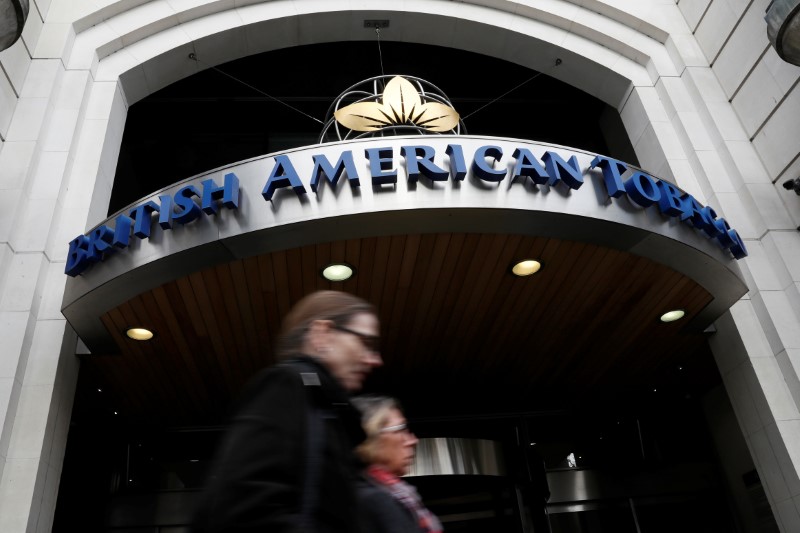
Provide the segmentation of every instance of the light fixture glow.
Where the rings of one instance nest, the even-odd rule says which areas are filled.
[[[682,309],[675,309],[677,310],[672,310],[665,313],[661,315],[660,320],[666,323],[676,321],[684,317],[686,312]]]
[[[140,341],[150,340],[154,336],[153,332],[147,329],[143,328],[129,328],[126,332],[126,334],[129,338]]]
[[[531,259],[525,259],[527,260],[522,260],[513,265],[511,270],[513,274],[519,277],[523,277],[532,275],[539,271],[541,267],[541,263],[539,261]]]
[[[354,275],[354,268],[345,263],[332,263],[323,269],[322,276],[329,281],[345,281]]]

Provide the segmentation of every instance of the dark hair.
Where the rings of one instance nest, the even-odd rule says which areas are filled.
[[[311,293],[297,302],[283,320],[282,329],[278,340],[276,356],[279,360],[299,352],[305,339],[305,335],[311,322],[318,320],[330,320],[337,326],[344,326],[356,315],[365,313],[377,316],[377,310],[372,304],[358,297],[346,292],[327,290],[322,290]]]

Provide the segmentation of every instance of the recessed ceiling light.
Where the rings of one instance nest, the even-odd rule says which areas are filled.
[[[541,267],[541,263],[539,261],[531,259],[526,259],[518,262],[513,265],[511,270],[513,274],[519,277],[523,277],[532,275],[539,271]]]
[[[684,317],[686,312],[682,309],[675,309],[677,310],[672,310],[665,313],[661,315],[660,320],[666,323],[676,321]]]
[[[154,336],[153,332],[147,329],[143,328],[129,328],[126,332],[127,336],[132,339],[141,341],[150,340]]]
[[[348,279],[354,275],[354,268],[346,263],[333,263],[322,269],[322,276],[329,281],[343,281]]]

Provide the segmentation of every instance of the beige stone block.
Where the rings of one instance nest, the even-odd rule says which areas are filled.
[[[11,234],[11,228],[15,221],[17,213],[19,209],[20,199],[23,195],[21,187],[18,189],[10,189],[4,190],[0,197],[0,242],[8,242]]]
[[[0,136],[5,141],[8,135],[8,131],[17,105],[18,99],[16,94],[8,79],[4,76],[0,76]]]
[[[774,243],[775,248],[780,255],[782,259],[783,266],[788,270],[789,275],[793,281],[800,282],[800,234],[795,230],[777,231],[770,232],[770,237]]]
[[[739,118],[732,106],[727,102],[708,102],[704,104],[710,121],[707,125],[707,131],[712,137],[715,148],[724,150],[728,141],[750,142]]]
[[[738,22],[734,30],[713,63],[713,69],[717,75],[723,88],[728,96],[732,97],[765,51],[770,46],[766,35],[764,17],[765,7],[758,2],[753,2]]]
[[[31,170],[33,174],[27,185],[26,194],[30,199],[40,199],[57,198],[66,167],[68,156],[67,151],[58,151],[54,152],[43,152],[39,154],[37,160]]]
[[[724,384],[738,421],[743,433],[747,436],[753,435],[763,429],[763,423],[758,411],[755,400],[747,384],[746,374],[753,372],[752,367],[747,360],[734,370],[723,375],[723,380]]]
[[[754,372],[748,376],[748,386],[754,399],[757,410],[764,426],[768,426],[776,421],[787,421],[800,419],[800,414],[785,380],[779,364],[775,357],[751,358]]]
[[[738,188],[742,185],[742,181],[738,173],[735,168],[728,168],[717,150],[708,150],[706,151],[696,151],[695,154],[702,169],[703,174],[708,181],[714,193],[718,193],[723,192],[727,193],[736,192]]]
[[[0,65],[14,88],[14,92],[19,96],[22,92],[24,84],[31,62],[31,58],[25,46],[25,43],[20,39],[10,47],[0,52]]]
[[[774,48],[771,46],[767,48],[762,60],[768,70],[784,94],[788,92],[795,84],[800,76],[800,67],[792,64],[781,59]]]
[[[54,517],[61,474],[59,469],[49,464],[47,468],[42,497],[41,504],[37,518],[35,533],[50,533],[52,529]]]
[[[190,43],[173,48],[145,62],[142,66],[148,85],[148,90],[152,93],[157,91],[179,80],[197,73],[199,70],[198,64],[187,56],[194,51],[193,45]]]
[[[298,36],[298,18],[295,3],[289,0],[272,1],[269,5],[261,3],[253,4],[240,7],[241,2],[237,1],[237,10],[245,25],[248,50],[250,54],[273,50],[282,46],[296,46]]]
[[[46,260],[42,253],[25,253],[17,252],[11,259],[0,295],[0,311],[30,311],[33,305],[33,299],[37,281]]]
[[[247,44],[246,33],[236,11],[214,16],[214,22],[221,18],[220,22],[226,26],[230,26],[230,30],[224,27],[220,28],[208,27],[205,19],[198,19],[186,24],[185,30],[194,42],[197,57],[202,69],[228,62],[232,59],[247,55]]]
[[[695,31],[711,1],[712,0],[681,0],[678,4],[678,8],[679,8],[691,30]]]
[[[100,167],[99,156],[95,159],[88,156],[82,157],[73,162],[69,161],[67,167],[66,179],[62,184],[61,190],[58,200],[59,204],[67,208],[87,208],[91,205],[93,192],[95,188],[95,184],[97,177],[101,171]],[[97,123],[106,121],[92,121],[97,126],[102,126]],[[102,144],[96,147],[101,148]]]
[[[787,349],[777,355],[776,359],[787,386],[796,406],[800,406],[800,350]]]
[[[122,2],[110,0],[70,0],[66,1],[54,1],[51,9],[46,20],[57,22],[72,22],[80,19],[84,17],[89,17],[102,6],[116,7],[116,12],[124,11],[126,9],[137,3],[141,3],[147,0],[137,0],[135,3],[129,0]],[[102,11],[108,15],[113,14]],[[54,0],[47,0],[49,2]]]
[[[725,145],[733,161],[741,175],[744,183],[772,183],[752,143],[748,140],[736,141],[738,140],[726,140]]]
[[[49,261],[46,266],[45,278],[43,285],[40,306],[38,310],[37,317],[42,320],[59,320],[63,318],[61,311],[61,305],[67,277],[64,273],[65,266],[65,262],[55,262]],[[67,240],[62,243],[64,248],[67,248]]]
[[[42,451],[52,396],[53,385],[41,385],[33,386],[23,385],[21,391],[8,451],[7,460],[22,459],[34,459],[39,460],[42,456]]]
[[[61,69],[60,61],[53,59],[34,59],[30,64],[25,82],[21,93],[21,97],[26,98],[49,98],[56,83],[57,78]]]
[[[730,310],[714,322],[717,332],[709,337],[709,344],[720,373],[723,376],[731,372],[748,360],[747,351],[738,331],[738,327]],[[752,304],[747,300],[740,300],[733,305],[731,309],[744,305],[751,306]],[[744,309],[742,313],[752,313],[752,310]]]
[[[695,32],[695,36],[709,63],[713,63],[725,42],[733,30],[738,18],[728,4],[722,1],[713,1],[702,20],[697,27]]]
[[[75,109],[55,109],[49,116],[42,134],[41,147],[42,151],[49,151],[53,152],[57,151],[68,152],[73,141],[78,120],[79,110]]]
[[[17,103],[13,118],[10,124],[6,141],[37,141],[47,108],[47,98],[20,98]]]
[[[34,58],[61,58],[66,48],[71,36],[74,37],[72,25],[67,23],[56,23],[48,22],[43,27],[38,40],[34,49]]]
[[[740,119],[744,127],[748,137],[754,136],[784,97],[785,92],[781,89],[768,70],[763,62],[759,62],[755,67],[751,75],[744,81],[731,101],[732,105]]]
[[[800,121],[795,119],[800,108],[800,88],[795,87],[771,116],[764,124],[761,130],[756,136],[753,141],[756,148],[770,175],[773,179],[779,176],[786,166],[795,160],[800,152],[800,147],[796,141],[800,136]]]
[[[774,450],[773,449],[773,443],[769,440],[766,429],[757,432],[750,436],[751,452],[753,455],[758,457],[758,463],[759,467],[758,472],[763,484],[771,497],[772,503],[785,500],[790,497],[790,493],[783,475]],[[775,443],[775,446],[781,446],[780,442]]]
[[[777,511],[777,518],[782,528],[782,531],[786,533],[800,531],[800,512],[798,512],[798,508],[792,498],[776,503],[775,508]]]
[[[642,134],[634,145],[634,149],[641,166],[645,169],[660,168],[667,162],[667,158],[664,153],[654,129],[654,123],[650,123],[645,128]],[[681,160],[686,158],[677,158]]]
[[[36,458],[12,459],[8,458],[6,462],[0,482],[0,531],[14,533],[27,531],[28,521],[33,505],[38,511],[38,505],[34,504],[36,483],[40,470],[40,460]],[[42,478],[44,474],[42,469]]]
[[[53,0],[31,0],[31,8],[35,4],[37,10],[41,15],[45,20],[51,15],[50,10],[51,5]],[[66,11],[68,5],[74,5],[74,3],[79,3],[83,0],[78,0],[78,2],[65,2],[56,0],[56,4],[62,6],[61,10]]]
[[[67,44],[65,62],[67,69],[74,70],[85,70],[91,68],[96,57],[98,48],[102,47],[119,49],[123,47],[120,35],[105,22],[98,22],[98,23],[83,31],[77,34],[73,42]]]
[[[77,382],[77,371],[78,363],[77,358],[73,355],[69,355],[74,361],[74,370],[68,374],[70,378],[69,383],[62,383],[56,389],[54,404],[58,405],[58,410],[50,439],[50,454],[46,461],[60,474],[62,468],[69,430],[75,391],[75,386]]]
[[[88,227],[95,225],[96,221],[92,222],[87,221],[88,208],[66,208],[58,204],[54,218],[53,229],[48,240],[47,249],[48,256],[54,263],[58,263],[64,265],[67,257],[68,249],[68,243],[79,235],[83,234]]]
[[[761,239],[768,229],[756,206],[754,201],[748,194],[720,192],[715,194],[716,203],[712,204],[718,207],[718,213],[723,214],[726,219],[738,232],[744,239]]]
[[[26,198],[15,219],[12,232],[9,241],[17,252],[40,252],[44,251],[57,198],[35,199]]]
[[[32,141],[9,141],[3,144],[2,152],[0,152],[0,190],[15,189],[20,189],[24,187],[30,165],[33,159],[36,143]]]
[[[763,238],[761,241],[755,241],[747,247],[748,256],[745,259],[758,289],[769,291],[778,291],[783,290],[792,284],[792,280],[788,272],[783,266],[780,256],[775,248],[765,243]]]
[[[36,44],[41,34],[43,27],[43,20],[38,11],[33,4],[29,2],[29,7],[30,9],[28,17],[25,22],[22,33],[21,38],[24,42],[27,49],[30,50],[34,50]]]
[[[18,373],[18,367],[20,360],[20,355],[23,349],[28,322],[30,318],[30,314],[25,311],[0,311],[0,333],[3,339],[3,350],[0,354],[0,379],[15,379]]]
[[[800,494],[800,480],[797,466],[800,460],[798,445],[800,445],[800,420],[794,419],[795,420],[780,421],[767,429],[771,441],[776,452],[777,459],[783,473],[783,477],[790,494],[793,496]]]
[[[0,431],[0,480],[2,477],[4,464],[7,456],[8,448],[8,442],[10,438],[11,431],[10,430],[13,424],[13,418],[16,412],[16,406],[18,402],[20,383],[13,377],[0,377],[0,428],[8,427],[8,431]]]
[[[74,71],[70,70],[62,73],[53,103],[53,108],[57,110],[80,110],[84,103],[90,80],[89,72],[85,71]]]
[[[120,96],[120,90],[119,83],[114,81],[96,81],[90,84],[88,97],[86,101],[86,111],[84,117],[85,120],[108,120],[111,114],[115,99]]]
[[[38,320],[34,331],[33,340],[28,358],[24,381],[24,386],[47,386],[54,387],[56,380],[56,373],[61,355],[66,323],[63,318],[59,320]]]
[[[800,158],[799,156],[775,182],[774,185],[775,190],[789,214],[792,220],[792,224],[795,228],[800,227],[800,197],[793,192],[786,190],[782,184],[790,179],[795,179],[791,176],[800,176]]]
[[[176,26],[179,22],[174,10],[165,0],[152,0],[127,10],[107,20],[107,24],[121,37],[123,46],[128,46],[147,37],[160,33],[169,28]]]
[[[235,9],[236,5],[235,0],[167,0],[167,2],[177,15],[180,22],[183,23],[211,15]]]
[[[772,323],[779,338],[779,343],[773,343],[773,352],[777,353],[784,348],[800,349],[800,328],[797,328],[798,318],[793,309],[785,291],[761,291],[761,295]]]
[[[764,183],[747,183],[744,188],[749,194],[756,206],[767,228],[774,230],[786,230],[794,228],[794,224],[778,192],[772,184]]]

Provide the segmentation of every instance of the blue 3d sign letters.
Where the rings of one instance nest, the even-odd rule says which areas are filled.
[[[515,146],[510,160],[502,161],[507,154],[502,147],[494,144],[480,145],[467,155],[464,144],[448,143],[441,158],[447,165],[436,164],[436,148],[426,144],[401,144],[395,141],[392,146],[367,147],[361,152],[344,150],[331,157],[321,154],[311,155],[311,161],[301,160],[308,152],[279,154],[272,157],[274,164],[268,173],[261,194],[265,201],[271,201],[282,189],[291,190],[299,197],[307,197],[307,190],[296,168],[313,168],[307,184],[315,194],[326,183],[334,190],[344,175],[352,190],[362,187],[362,177],[368,176],[373,189],[396,188],[400,173],[394,166],[396,152],[405,160],[405,180],[412,184],[424,178],[433,182],[462,182],[471,174],[473,182],[485,188],[509,179],[513,182],[529,180],[535,185],[534,192],[543,187],[564,187],[575,192],[584,185],[585,177],[593,172],[602,182],[607,196],[616,199],[626,197],[633,203],[645,209],[655,205],[665,218],[677,220],[701,232],[727,250],[738,260],[748,255],[740,235],[709,206],[703,206],[691,195],[666,182],[615,159],[599,155],[595,156],[587,168],[582,168],[576,156],[567,152],[566,158],[551,146],[538,158],[524,142]],[[240,186],[236,174],[228,172],[221,186],[210,179],[178,189],[173,195],[165,194],[129,209],[115,217],[111,226],[108,221],[85,235],[80,235],[70,242],[65,274],[77,276],[92,264],[112,256],[115,251],[127,248],[133,238],[150,239],[153,220],[164,230],[170,230],[174,224],[185,225],[204,215],[217,215],[220,206],[233,210],[239,208]]]

